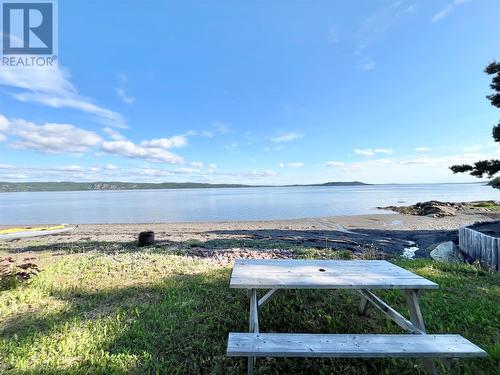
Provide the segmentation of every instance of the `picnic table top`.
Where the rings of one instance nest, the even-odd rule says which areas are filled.
[[[433,289],[438,288],[437,284],[391,263],[384,260],[294,260],[272,259],[241,259],[235,261],[230,282],[230,288],[259,289],[271,289],[275,288],[282,289]]]

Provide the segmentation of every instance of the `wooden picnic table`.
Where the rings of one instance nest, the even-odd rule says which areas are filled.
[[[235,261],[230,283],[231,288],[248,289],[250,302],[249,325],[249,333],[229,333],[227,356],[248,356],[248,374],[252,374],[256,357],[361,357],[365,358],[382,357],[411,357],[424,358],[424,365],[431,374],[436,373],[432,358],[449,358],[486,356],[483,350],[459,335],[427,335],[418,300],[419,291],[423,289],[435,289],[439,286],[433,282],[384,260],[260,260],[246,259]],[[361,296],[358,312],[363,315],[371,304],[410,334],[323,334],[259,333],[259,310],[281,289],[351,289]],[[404,291],[410,315],[409,320],[372,292],[377,289],[400,289]],[[259,299],[257,295],[257,289],[270,289]]]

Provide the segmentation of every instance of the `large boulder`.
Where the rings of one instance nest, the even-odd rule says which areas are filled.
[[[435,260],[444,262],[453,263],[459,263],[463,262],[463,257],[459,251],[457,246],[451,241],[447,241],[440,244],[433,250],[430,253],[430,257]]]

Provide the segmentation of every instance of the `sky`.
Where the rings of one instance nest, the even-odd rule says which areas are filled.
[[[413,183],[478,181],[469,175],[453,175],[448,166],[500,156],[500,148],[494,143],[490,133],[500,114],[487,100],[490,78],[483,71],[487,64],[500,57],[500,2],[494,0],[380,1],[120,1],[58,0],[58,68],[28,69],[0,67],[0,181],[75,181],[192,182],[270,184],[318,183],[330,181],[362,181],[368,183]]]

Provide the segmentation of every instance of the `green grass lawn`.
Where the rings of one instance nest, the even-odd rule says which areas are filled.
[[[104,252],[95,246],[81,244],[37,251],[37,262],[43,270],[38,276],[18,286],[0,292],[0,374],[116,374],[120,373],[171,374],[244,374],[247,360],[225,357],[227,334],[231,331],[246,331],[248,327],[246,291],[228,289],[231,268],[210,261],[185,257],[179,249],[162,247],[136,251],[131,247],[127,250],[109,245]],[[422,293],[421,304],[428,331],[435,333],[459,333],[489,351],[490,358],[462,360],[449,368],[437,364],[442,373],[461,374],[497,374],[500,362],[500,275],[486,272],[467,265],[451,266],[426,260],[410,261],[394,260],[400,265],[438,283],[441,289]],[[328,291],[288,291],[277,295],[262,311],[260,326],[262,332],[398,333],[399,328],[384,318],[373,308],[366,317],[358,316],[356,310],[359,298],[350,292]],[[256,374],[413,374],[423,372],[418,361],[408,360],[288,359],[275,358],[257,360]],[[405,312],[405,299],[399,291],[378,293],[395,307]],[[322,251],[319,256],[345,257],[344,253]],[[318,252],[295,250],[307,257],[317,257]],[[0,250],[0,254],[23,258],[24,253],[13,254]]]

